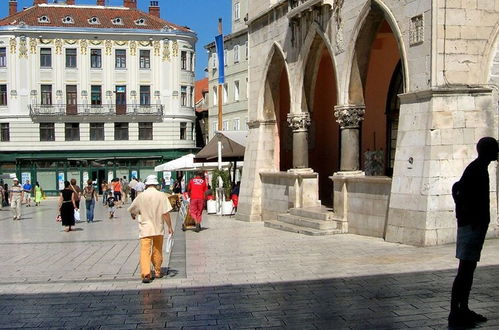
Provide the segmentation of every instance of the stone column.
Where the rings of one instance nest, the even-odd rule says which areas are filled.
[[[287,121],[289,125],[293,132],[293,169],[308,169],[309,166],[308,161],[308,128],[311,124],[310,115],[308,112],[301,112],[299,113],[290,113],[287,117]]]
[[[334,114],[340,126],[341,132],[341,144],[340,167],[340,171],[347,172],[359,171],[360,167],[359,160],[360,151],[359,130],[359,123],[363,120],[363,116],[365,112],[365,105],[347,105],[343,106],[335,106],[334,110]]]

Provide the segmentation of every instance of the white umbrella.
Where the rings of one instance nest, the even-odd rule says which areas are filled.
[[[157,172],[166,171],[175,171],[187,168],[191,168],[195,167],[194,164],[193,160],[195,156],[194,154],[189,154],[160,165],[156,166],[154,170]]]

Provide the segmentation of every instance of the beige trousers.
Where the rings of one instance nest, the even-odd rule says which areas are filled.
[[[161,267],[163,259],[163,235],[159,235],[155,236],[145,237],[140,239],[140,261],[141,277],[143,278],[151,275],[151,261],[154,268],[155,274],[161,274]]]
[[[14,219],[20,219],[21,217],[21,203],[22,201],[20,196],[14,196],[12,199],[11,207],[13,214]]]

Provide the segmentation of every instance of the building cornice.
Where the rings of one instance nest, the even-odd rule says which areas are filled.
[[[237,32],[229,34],[224,36],[224,42],[227,42],[242,36],[248,34],[248,28],[243,28],[245,29],[238,30]],[[208,50],[209,49],[215,48],[215,42],[210,42],[210,43],[204,46],[204,48]]]

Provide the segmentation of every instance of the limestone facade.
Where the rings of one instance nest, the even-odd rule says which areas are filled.
[[[275,181],[269,178],[272,172],[278,178],[283,178],[283,171],[291,176],[307,169],[317,177],[317,193],[308,196],[321,196],[315,201],[325,203],[330,198],[337,217],[344,217],[352,232],[384,238],[388,241],[416,245],[435,245],[455,241],[456,224],[450,188],[458,180],[466,165],[476,156],[475,145],[479,138],[485,136],[498,137],[499,23],[499,0],[480,1],[318,0],[256,0],[248,3],[249,57],[249,131],[238,213],[240,220],[259,221],[272,214],[267,199],[266,182],[273,182],[276,193]],[[492,223],[490,235],[495,237],[497,226],[497,204],[496,163],[490,166]],[[383,174],[377,178],[364,175],[370,151],[379,151]],[[311,125],[297,134],[284,124],[288,117],[301,116],[305,113],[311,118]]]

